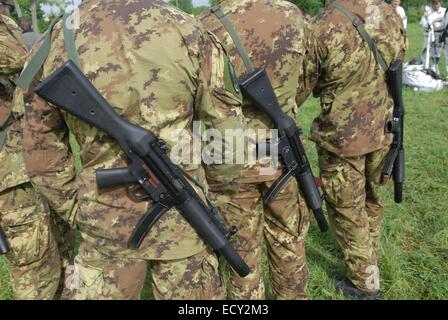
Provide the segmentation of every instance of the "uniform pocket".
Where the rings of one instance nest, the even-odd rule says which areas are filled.
[[[241,111],[242,103],[242,95],[238,88],[238,80],[229,58],[224,48],[219,41],[213,34],[209,33],[210,38],[214,45],[212,51],[212,68],[210,82],[210,89],[213,95],[213,97],[217,99],[215,102],[215,107],[220,108],[226,114],[234,117],[242,113]],[[223,117],[222,121],[226,121],[226,117]]]
[[[324,184],[324,189],[327,195],[327,201],[328,201],[335,206],[344,208],[353,206],[355,199],[354,189],[352,185],[353,177],[351,177],[351,170],[346,166],[340,165],[336,165],[338,166],[331,167],[321,170],[321,177]]]
[[[11,252],[7,255],[12,263],[17,266],[24,266],[32,264],[42,259],[48,250],[50,243],[51,232],[50,225],[50,221],[49,217],[42,217],[35,220],[23,222],[13,226],[5,226],[4,229],[6,236],[11,248]],[[27,210],[34,210],[37,208],[27,208]]]
[[[224,294],[225,290],[224,279],[219,269],[219,263],[218,259],[215,254],[207,254],[204,258],[201,266],[203,279],[202,283],[206,285],[208,289],[204,290],[205,296],[204,298],[209,300],[224,299]]]
[[[103,278],[103,270],[99,268],[97,268],[90,266],[85,266],[78,264],[74,265],[76,266],[74,267],[78,269],[79,274],[79,278],[83,287],[88,287],[86,288],[92,287],[95,283],[95,287],[100,288],[102,288]]]

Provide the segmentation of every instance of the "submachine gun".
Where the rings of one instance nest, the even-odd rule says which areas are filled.
[[[5,235],[4,231],[3,231],[0,226],[0,255],[2,255],[7,254],[10,250],[10,248]]]
[[[150,131],[130,123],[118,115],[103,97],[84,75],[74,62],[70,60],[62,66],[35,88],[35,92],[44,99],[93,126],[103,131],[116,140],[130,161],[129,168],[101,170],[96,171],[98,189],[138,183],[154,205],[151,210],[144,215],[132,234],[128,244],[130,248],[138,248],[151,228],[162,215],[172,208],[177,208],[181,214],[196,231],[201,238],[228,261],[231,267],[242,277],[248,275],[250,271],[248,267],[232,246],[228,239],[235,233],[235,228],[228,229],[218,215],[216,210],[210,204],[206,205],[187,180],[185,172],[171,161],[166,152],[168,148],[167,144],[158,138]]]
[[[394,199],[396,203],[403,203],[403,186],[405,178],[405,164],[404,135],[404,120],[405,114],[402,93],[402,83],[403,65],[401,61],[397,60],[391,66],[387,72],[388,83],[390,92],[393,98],[394,104],[393,117],[392,121],[388,123],[388,131],[394,135],[393,142],[384,167],[383,170],[383,174],[386,178],[392,176],[394,181]]]

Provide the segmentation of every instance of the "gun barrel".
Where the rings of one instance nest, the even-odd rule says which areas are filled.
[[[405,152],[402,148],[399,152],[394,165],[393,174],[394,186],[395,190],[394,195],[394,199],[396,203],[402,203],[403,201],[403,188],[405,177]]]
[[[211,215],[205,212],[205,208],[197,201],[192,197],[181,205],[179,209],[184,217],[192,226],[196,231],[200,237],[210,244],[211,247],[218,252],[227,260],[230,265],[242,278],[249,274],[250,270],[247,265],[237,253],[228,240],[213,220]]]
[[[306,171],[306,172],[296,177],[300,188],[304,197],[308,207],[311,209],[318,224],[319,228],[322,232],[327,232],[329,228],[322,208],[323,203],[322,198],[316,185],[314,177],[310,171]]]
[[[7,254],[10,250],[10,248],[6,238],[6,236],[3,230],[0,227],[0,254],[2,255]]]

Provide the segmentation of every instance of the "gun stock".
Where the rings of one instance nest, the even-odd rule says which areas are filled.
[[[68,61],[34,89],[39,96],[69,113],[106,133],[117,141],[127,154],[130,143],[140,147],[140,142],[152,141],[156,140],[154,136],[144,129],[129,123],[119,116],[109,104],[72,61]],[[138,151],[140,156],[148,152],[148,147],[143,144],[141,149],[136,147],[134,151]]]

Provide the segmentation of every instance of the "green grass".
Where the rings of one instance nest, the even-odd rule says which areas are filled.
[[[382,236],[382,291],[384,299],[448,299],[448,189],[446,181],[448,174],[448,90],[432,94],[417,93],[406,89],[404,94],[407,111],[406,125],[407,177],[405,193],[406,199],[404,204],[398,205],[393,202],[391,184],[383,190],[383,201],[387,212]],[[321,235],[314,222],[307,240],[308,259],[310,268],[309,294],[311,299],[344,299],[329,283],[330,278],[344,275],[345,270],[339,250],[335,245],[331,234]],[[422,33],[417,24],[410,24],[409,29],[410,48],[407,59],[420,56]],[[312,120],[319,112],[318,100],[310,99],[302,108],[300,117],[306,133]],[[0,258],[0,299],[12,299],[13,295],[10,287],[6,264],[4,258]],[[148,278],[142,297],[147,300],[151,298],[150,282]],[[310,158],[314,164],[317,156],[309,142]],[[264,266],[267,276],[267,267],[265,262]],[[268,298],[271,291],[268,286]]]

